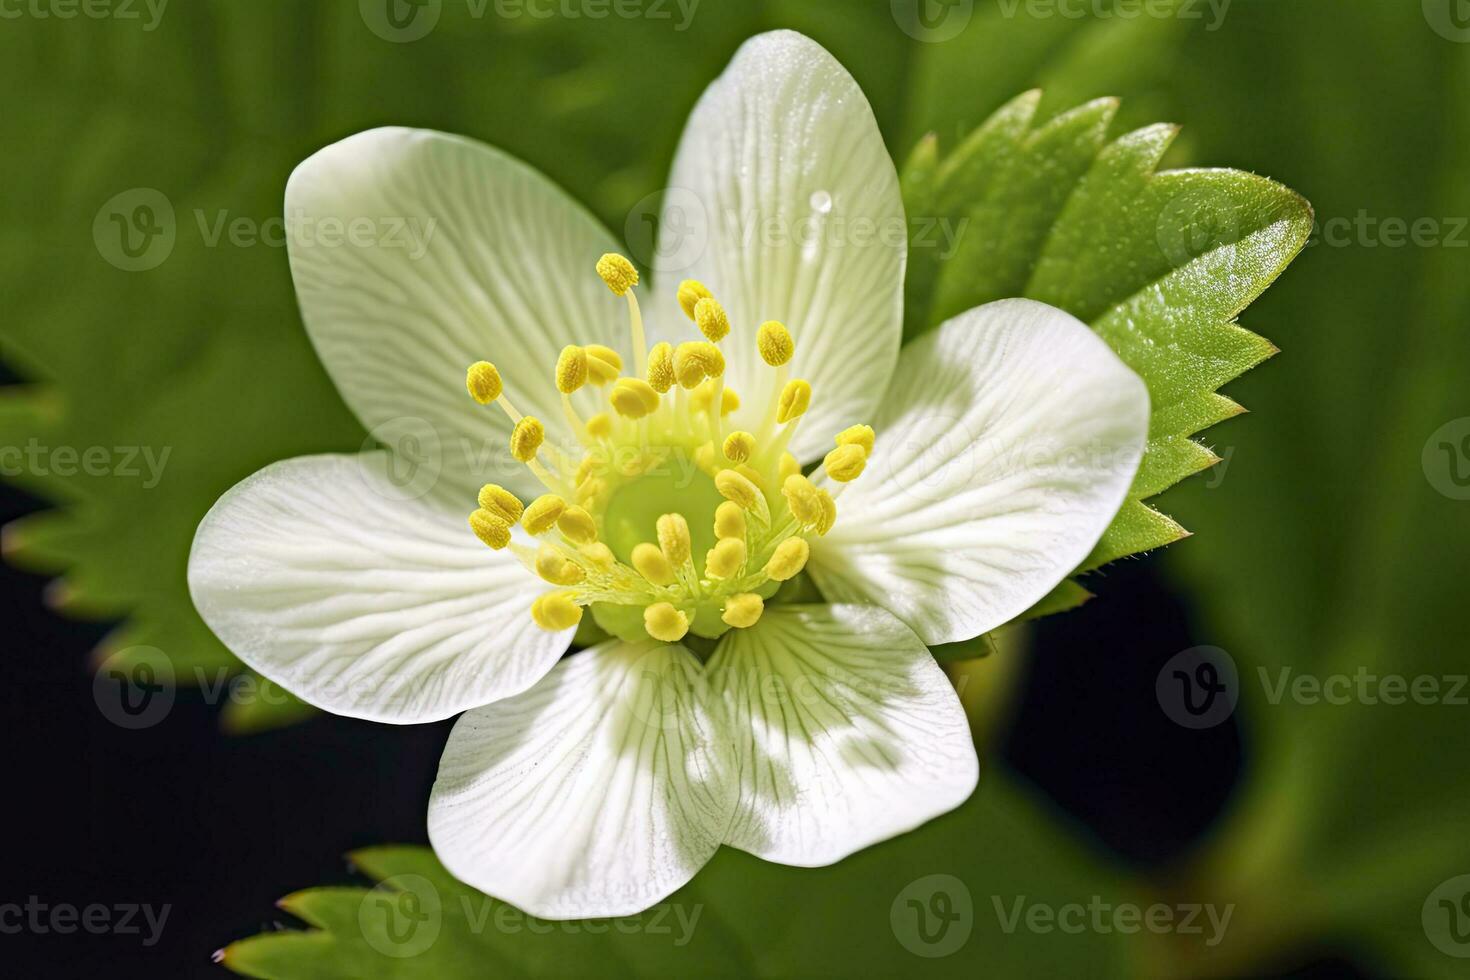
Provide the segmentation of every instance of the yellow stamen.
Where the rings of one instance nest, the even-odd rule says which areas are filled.
[[[545,437],[545,428],[539,420],[531,416],[524,416],[517,422],[510,439],[510,447],[513,457],[524,464],[533,460]]]
[[[690,531],[686,520],[680,513],[663,514],[656,522],[656,532],[661,552],[671,565],[676,568],[681,566],[690,558],[691,544]]]
[[[721,618],[727,625],[737,628],[749,628],[759,621],[763,612],[763,601],[760,596],[752,593],[741,593],[730,596],[727,600]]]
[[[574,344],[563,347],[558,358],[555,371],[556,388],[563,394],[569,394],[578,390],[586,383],[588,376],[588,358],[585,350]]]
[[[734,390],[727,387],[723,391],[721,399],[721,416],[728,416],[740,407],[740,399]]]
[[[806,539],[801,537],[790,537],[781,543],[775,550],[765,568],[765,572],[768,577],[777,581],[787,581],[802,571],[809,557],[810,549]]]
[[[583,347],[588,359],[588,379],[591,384],[598,386],[605,385],[617,379],[623,368],[622,358],[616,351],[603,345],[594,344]]]
[[[677,297],[679,304],[685,315],[692,320],[696,320],[696,307],[700,300],[712,298],[712,293],[698,280],[686,279],[680,283],[677,292]]]
[[[647,380],[651,387],[660,394],[668,392],[675,384],[674,361],[674,351],[672,345],[667,342],[660,342],[653,347],[649,354]]]
[[[555,494],[545,494],[533,501],[525,509],[521,522],[524,529],[534,537],[545,533],[551,529],[568,506],[563,498]]]
[[[622,416],[635,419],[643,418],[657,410],[660,396],[650,384],[638,378],[624,377],[619,379],[610,392],[609,399],[614,409]]]
[[[794,379],[787,382],[780,395],[777,417],[777,422],[783,424],[802,416],[809,406],[812,393],[810,383],[801,379]]]
[[[720,538],[713,548],[706,553],[705,574],[709,579],[726,579],[734,576],[745,562],[747,551],[745,541],[741,538]]]
[[[479,507],[497,517],[505,524],[512,525],[520,519],[524,509],[522,502],[512,493],[495,484],[486,484],[480,490],[478,496]]]
[[[612,432],[612,422],[610,416],[605,413],[597,413],[587,419],[586,426],[588,434],[597,439],[606,439]]]
[[[622,297],[639,282],[638,272],[629,259],[617,253],[606,253],[597,261],[596,270],[598,275],[615,295]]]
[[[733,538],[744,539],[746,533],[747,525],[744,512],[738,504],[727,499],[718,506],[715,513],[714,530],[717,539]]]
[[[580,551],[592,564],[603,570],[610,569],[616,562],[616,558],[610,547],[601,542],[594,542],[581,547]]]
[[[488,404],[499,398],[503,391],[503,383],[497,368],[488,361],[480,361],[471,365],[467,371],[466,385],[469,393],[480,405]]]
[[[862,446],[858,444],[848,444],[840,446],[828,453],[824,459],[824,466],[827,474],[831,479],[843,483],[847,483],[861,475],[866,465],[867,455]]]
[[[788,477],[792,475],[801,473],[802,468],[798,460],[790,452],[783,452],[778,465],[778,474],[780,479],[783,484]]]
[[[835,437],[835,444],[840,447],[846,445],[856,445],[861,446],[865,454],[871,454],[875,444],[875,433],[873,428],[868,425],[861,424],[851,426],[844,430]]]
[[[597,528],[595,520],[589,512],[580,506],[570,506],[565,509],[556,521],[557,527],[568,540],[579,545],[587,545],[597,540]]]
[[[674,369],[676,378],[680,386],[686,389],[693,389],[706,378],[715,378],[723,375],[725,368],[724,357],[715,345],[707,341],[690,341],[679,344],[674,353]]]
[[[577,626],[582,617],[582,608],[576,604],[567,592],[551,592],[538,597],[531,606],[531,615],[535,623],[544,630],[558,632]]]
[[[717,343],[725,338],[730,333],[730,324],[727,314],[719,302],[712,297],[707,297],[699,300],[695,307],[694,319],[697,326],[709,341]]]
[[[715,477],[716,488],[720,494],[746,511],[750,511],[764,501],[758,487],[745,476],[734,470],[722,470]]]
[[[577,584],[585,578],[585,573],[577,564],[567,558],[557,548],[547,545],[538,550],[535,561],[536,572],[544,580],[554,585],[568,586]]]
[[[689,623],[687,615],[666,601],[649,605],[644,611],[645,630],[652,638],[668,643],[678,642],[688,633]]]
[[[818,492],[819,500],[822,510],[822,515],[815,528],[819,535],[826,535],[834,526],[837,516],[837,509],[834,498],[827,490],[819,488]]]
[[[787,364],[794,356],[794,342],[787,328],[778,321],[766,321],[759,329],[757,335],[757,346],[762,358],[769,366],[780,366]]]
[[[636,545],[631,552],[632,565],[645,579],[655,586],[671,586],[675,580],[674,569],[661,550],[652,544],[644,542]]]
[[[469,524],[476,536],[485,544],[495,550],[501,550],[510,543],[511,537],[509,526],[498,514],[485,509],[478,509],[469,516]]]
[[[792,514],[801,525],[812,526],[821,521],[822,507],[817,489],[805,476],[793,475],[786,478],[782,486],[782,493]]]
[[[736,431],[729,434],[724,441],[723,450],[725,457],[734,463],[743,463],[750,459],[755,450],[755,437],[748,432],[742,431]]]

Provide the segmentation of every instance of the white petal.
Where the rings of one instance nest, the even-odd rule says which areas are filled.
[[[891,615],[874,606],[779,606],[770,608],[754,628],[729,632],[709,664],[709,684],[724,697],[727,730],[736,736],[740,771],[740,803],[725,842],[771,861],[798,866],[828,865],[862,848],[914,828],[962,803],[977,785],[978,760],[964,712],[951,685],[919,638]]]
[[[443,477],[462,493],[484,483],[526,481],[529,474],[506,451],[509,422],[497,406],[477,406],[465,391],[465,369],[479,359],[497,363],[515,407],[545,422],[550,442],[570,440],[553,380],[555,357],[567,343],[603,343],[623,351],[627,346],[626,308],[594,273],[598,256],[615,248],[609,235],[584,209],[541,174],[496,149],[470,140],[425,130],[386,128],[363,132],[324,148],[296,168],[286,190],[286,217],[299,228],[288,239],[292,272],[306,327],[328,371],[349,405],[370,431],[398,418],[422,419],[433,426],[444,454]]]
[[[697,104],[683,134],[666,194],[655,273],[665,295],[684,277],[701,280],[727,308],[735,331],[723,345],[729,366],[728,381],[742,397],[743,428],[758,422],[772,389],[773,371],[759,359],[754,342],[755,329],[765,320],[780,320],[791,330],[797,347],[791,374],[811,381],[815,395],[792,450],[803,459],[819,455],[837,430],[869,418],[895,365],[901,337],[902,285],[907,249],[905,217],[896,174],[867,100],[847,71],[823,48],[800,34],[779,30],[749,39]],[[689,323],[677,309],[665,307],[661,322]]]
[[[905,349],[877,425],[878,443],[866,471],[841,495],[836,529],[814,544],[810,570],[825,596],[835,601],[868,601],[888,608],[930,644],[967,639],[1006,623],[1049,592],[1087,556],[1122,504],[1143,452],[1150,410],[1145,385],[1090,328],[1064,312],[1029,300],[1005,300],[974,309],[949,321]]]
[[[432,722],[522,691],[542,677],[566,650],[574,631],[550,633],[533,626],[528,610],[535,597],[547,589],[508,553],[489,550],[469,530],[466,517],[442,511],[420,499],[405,499],[387,471],[388,453],[376,452],[355,456],[325,455],[280,461],[256,473],[225,493],[200,523],[190,554],[188,576],[192,600],[206,623],[244,663],[314,705],[337,714],[392,723]]]
[[[451,733],[429,803],[428,829],[436,854],[454,876],[535,916],[555,919],[627,915],[645,910],[687,882],[716,851],[729,815],[733,785],[728,777],[728,751],[714,738],[700,666],[685,648],[651,643],[632,645],[615,640],[565,659],[549,676],[524,695],[463,715]]]

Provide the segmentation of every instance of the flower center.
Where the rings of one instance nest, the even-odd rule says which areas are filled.
[[[759,327],[755,344],[776,376],[775,393],[756,432],[731,429],[726,418],[739,407],[739,397],[724,384],[725,361],[719,345],[732,331],[724,309],[704,285],[688,279],[679,287],[678,301],[705,339],[647,347],[636,296],[637,272],[625,257],[605,254],[596,270],[615,295],[626,297],[637,375],[624,376],[621,356],[603,345],[565,346],[554,369],[566,419],[579,443],[573,450],[546,445],[543,423],[514,409],[495,366],[482,360],[469,368],[466,387],[479,404],[497,403],[515,424],[510,443],[512,456],[527,465],[549,491],[527,505],[499,485],[485,485],[468,523],[480,539],[495,550],[509,547],[535,574],[558,588],[539,597],[529,612],[545,630],[565,630],[579,623],[587,607],[602,628],[624,639],[676,642],[691,632],[709,639],[758,622],[767,599],[806,566],[810,538],[827,533],[837,518],[836,498],[845,484],[861,474],[873,445],[873,429],[861,424],[842,431],[824,462],[827,477],[839,484],[836,495],[811,483],[787,448],[813,396],[808,382],[786,377],[795,344],[785,326],[772,320]],[[540,543],[535,549],[512,541],[511,526],[518,523]]]

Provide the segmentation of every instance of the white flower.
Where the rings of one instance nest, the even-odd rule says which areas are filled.
[[[400,485],[425,448],[291,459],[265,468],[224,495],[201,524],[189,564],[190,589],[205,621],[248,665],[330,712],[403,724],[464,714],[452,732],[429,807],[430,839],[455,875],[538,916],[560,918],[637,913],[687,882],[723,843],[787,865],[824,865],[956,807],[974,789],[979,765],[960,702],[925,646],[970,638],[1006,623],[1050,591],[1088,554],[1121,504],[1142,454],[1149,412],[1144,384],[1080,321],[1023,299],[992,304],[956,317],[899,353],[906,223],[896,176],[864,96],[841,66],[808,38],[782,31],[750,40],[695,108],[676,158],[668,198],[693,203],[662,223],[682,235],[659,254],[693,253],[683,283],[664,283],[648,332],[675,345],[646,349],[634,273],[601,226],[545,178],[498,151],[461,138],[403,128],[368,131],[324,149],[297,168],[287,188],[286,212],[321,229],[313,242],[292,236],[291,265],[310,338],[350,407],[374,431],[411,417],[438,443],[434,492],[415,496]],[[586,607],[614,638],[562,659]],[[431,232],[409,250],[365,233],[394,221]],[[810,480],[799,468],[827,455]],[[333,220],[346,237],[326,243]]]

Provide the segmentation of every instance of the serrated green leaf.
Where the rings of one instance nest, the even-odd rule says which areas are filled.
[[[1158,124],[1106,141],[1118,104],[1114,99],[1098,99],[1037,125],[1038,92],[1013,99],[935,165],[920,157],[929,174],[913,173],[905,183],[917,196],[908,202],[910,216],[932,207],[935,218],[964,224],[960,245],[947,255],[911,242],[912,262],[923,271],[910,285],[906,335],[913,336],[973,306],[1019,294],[1062,308],[1090,324],[1147,383],[1152,405],[1149,442],[1129,498],[1079,572],[1177,541],[1188,534],[1177,522],[1142,502],[1218,461],[1211,451],[1188,437],[1240,410],[1215,390],[1275,353],[1275,346],[1233,323],[1236,316],[1272,282],[1303,247],[1311,230],[1312,210],[1298,195],[1264,178],[1229,170],[1155,171],[1179,130]]]

